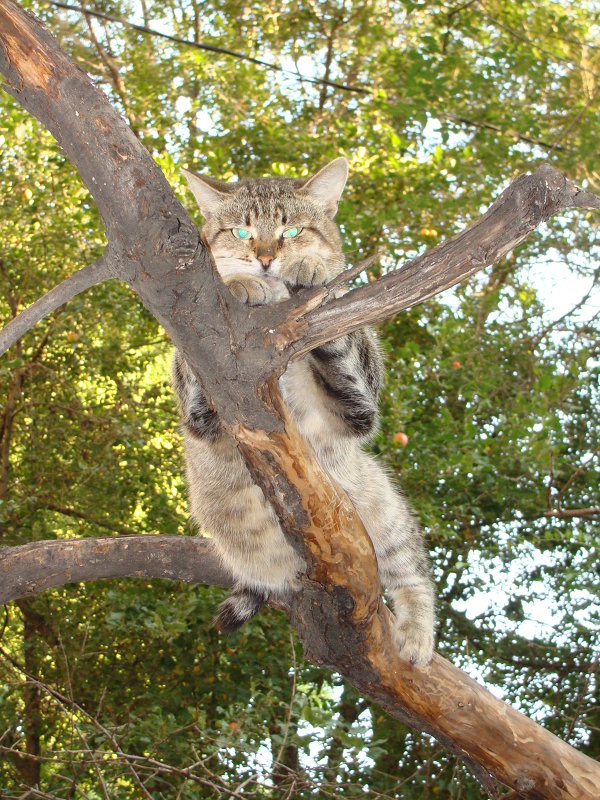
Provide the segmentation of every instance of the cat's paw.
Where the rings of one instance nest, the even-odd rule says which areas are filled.
[[[280,277],[286,284],[293,286],[300,286],[307,287],[321,285],[325,283],[328,277],[326,267],[324,261],[317,255],[309,254],[299,260],[281,266]]]
[[[290,298],[290,292],[284,282],[280,278],[268,275],[263,278],[268,284],[272,291],[272,302],[277,303],[286,300]]]
[[[256,276],[243,274],[235,274],[225,278],[224,281],[231,293],[241,302],[252,306],[257,305],[269,304],[273,299],[273,291],[270,285],[264,280]]]
[[[434,636],[433,627],[405,619],[396,621],[394,628],[394,639],[401,657],[402,658],[417,666],[425,666],[430,662],[433,656],[434,642]]]
[[[268,592],[258,591],[250,588],[236,587],[226,600],[220,604],[217,615],[213,621],[214,626],[220,631],[228,633],[235,631],[259,612],[268,599]]]

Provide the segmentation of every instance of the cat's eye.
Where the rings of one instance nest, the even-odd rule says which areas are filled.
[[[300,227],[292,227],[283,231],[282,236],[284,238],[292,238],[296,237],[304,230]]]
[[[248,229],[240,228],[232,228],[232,232],[235,238],[243,240],[249,240],[253,238],[252,234]]]

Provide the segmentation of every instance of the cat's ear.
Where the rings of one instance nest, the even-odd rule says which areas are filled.
[[[337,206],[348,177],[348,163],[344,157],[340,157],[329,163],[313,176],[306,181],[298,193],[310,196],[325,205],[327,214],[333,218],[337,211]]]
[[[205,218],[210,217],[233,190],[233,185],[204,176],[199,175],[182,168],[182,171],[186,178],[190,189],[194,195],[201,212]]]

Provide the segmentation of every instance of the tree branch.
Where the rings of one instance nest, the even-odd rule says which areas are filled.
[[[557,509],[544,512],[544,517],[563,518],[571,518],[582,517],[586,518],[592,516],[600,515],[600,506],[598,507],[591,507],[575,509]]]
[[[435,735],[447,748],[470,761],[488,765],[491,758],[495,763],[494,773],[501,781],[515,786],[524,797],[551,799],[596,800],[600,766],[495,697],[437,654],[428,669],[416,670],[400,660],[386,631],[392,616],[384,605],[379,606],[375,634],[379,643],[359,670],[352,666],[352,654],[330,666],[341,671],[357,688],[381,704],[392,716]],[[0,549],[0,604],[66,583],[124,576],[165,579],[222,586],[231,586],[231,577],[223,570],[211,549],[210,540],[194,537],[151,535],[38,542],[17,547]],[[298,625],[298,594],[288,601],[277,605]],[[319,663],[324,663],[317,654],[308,652],[306,656]],[[353,643],[339,642],[338,649],[347,651]],[[480,780],[486,781],[486,770],[478,770]],[[301,595],[310,592],[310,585],[306,584]]]
[[[273,333],[273,341],[279,350],[289,347],[296,359],[334,337],[380,321],[422,302],[468,278],[485,267],[495,263],[525,240],[533,230],[556,213],[569,208],[600,208],[600,198],[577,187],[548,164],[542,164],[533,174],[519,176],[496,200],[482,217],[461,233],[377,280],[360,287],[332,302],[287,317]],[[257,319],[262,319],[273,328],[273,320],[266,309],[258,308],[253,310]],[[317,290],[313,290],[314,298],[318,297]]]
[[[13,547],[0,548],[0,603],[4,603],[68,583],[119,577],[159,578],[226,587],[232,586],[232,579],[212,550],[210,540],[206,538],[164,535],[138,535],[115,537],[44,541]]]
[[[9,322],[0,332],[0,356],[24,336],[29,330],[43,318],[59,308],[76,295],[95,285],[113,277],[109,260],[100,257],[98,261],[81,269],[60,283]]]

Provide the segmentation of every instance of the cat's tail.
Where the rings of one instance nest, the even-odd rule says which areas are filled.
[[[235,631],[257,614],[265,604],[268,598],[268,593],[245,587],[236,587],[225,601],[221,603],[214,621],[214,626],[219,630],[227,633]]]

